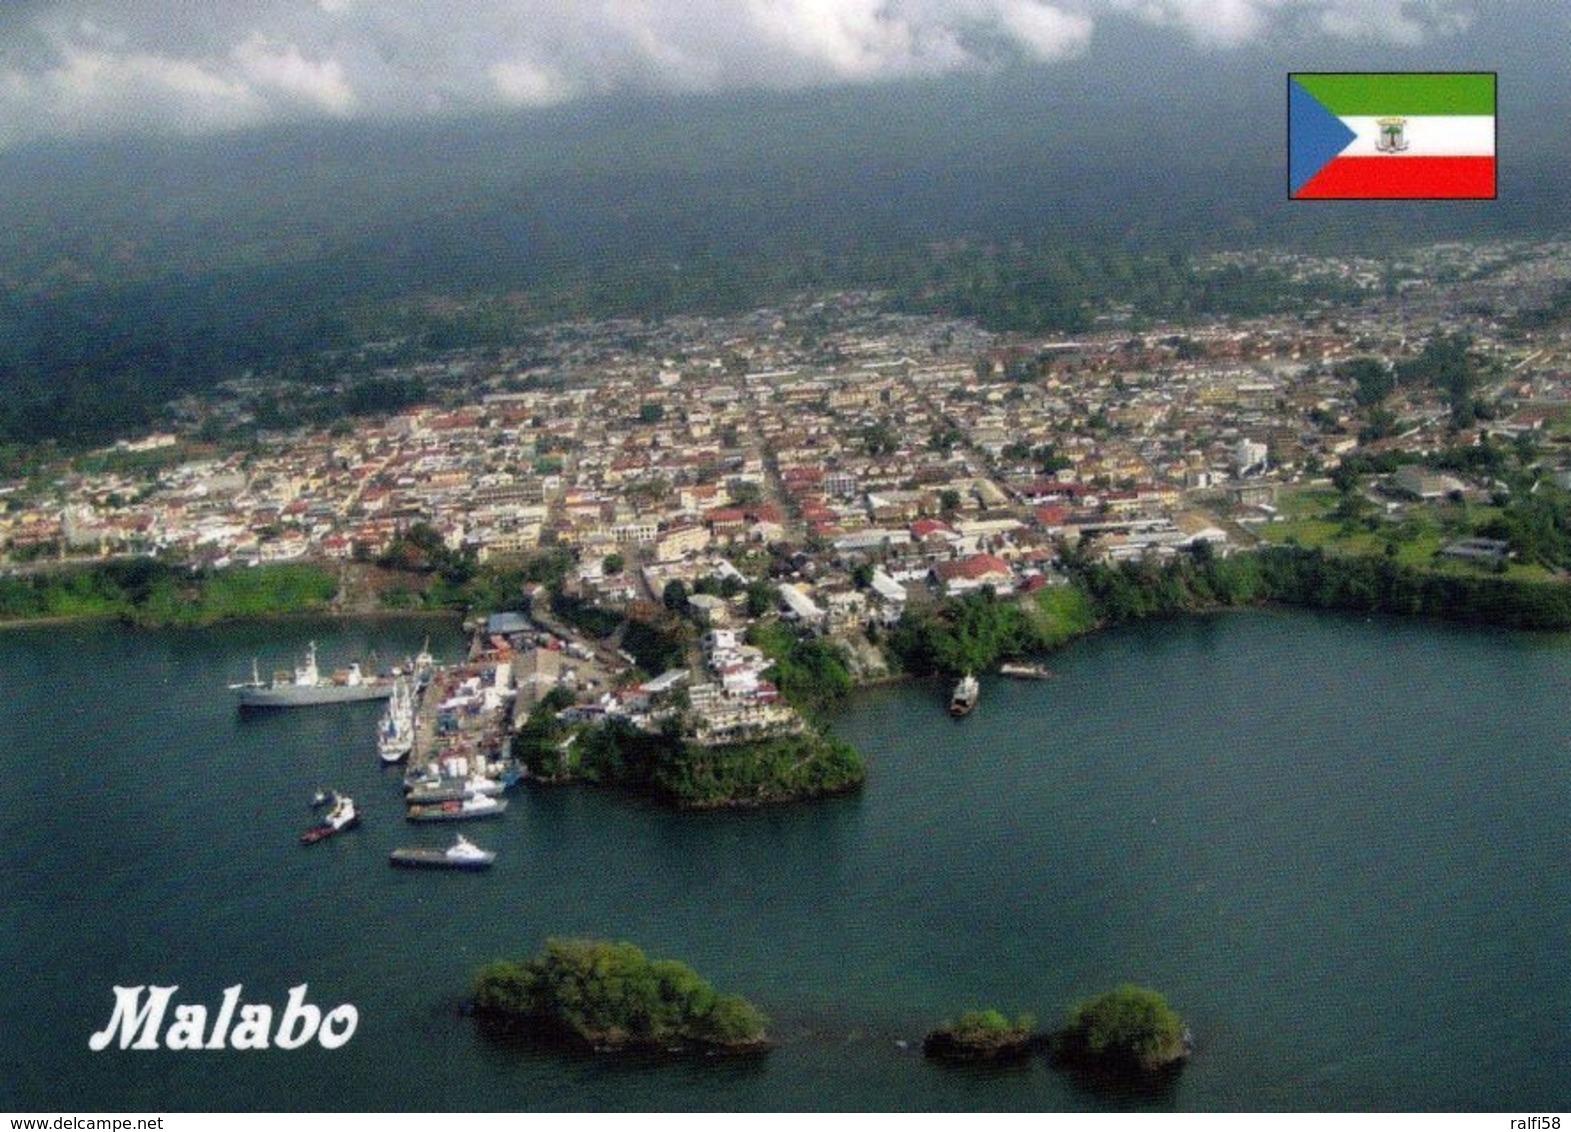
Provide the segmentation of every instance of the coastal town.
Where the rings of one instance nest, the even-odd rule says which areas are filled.
[[[267,563],[312,562],[349,574],[384,558],[417,528],[481,566],[563,554],[569,609],[666,608],[697,627],[690,649],[650,672],[611,635],[570,625],[536,585],[517,593],[488,637],[517,645],[518,725],[557,686],[570,690],[579,715],[622,714],[648,727],[665,694],[681,689],[694,742],[796,734],[803,723],[770,676],[775,661],[748,633],[763,619],[836,643],[855,678],[885,675],[888,660],[874,643],[911,605],[986,590],[1001,596],[1064,585],[1063,548],[1099,562],[1162,562],[1204,545],[1217,557],[1265,543],[1332,538],[1333,477],[1351,459],[1515,444],[1565,487],[1553,448],[1571,426],[1571,359],[1562,329],[1532,323],[1571,280],[1571,244],[1431,246],[1396,262],[1254,253],[1209,257],[1206,270],[1271,270],[1284,280],[1333,280],[1368,297],[1283,315],[1143,326],[1126,311],[1097,312],[1093,331],[1069,337],[990,334],[971,321],[889,310],[877,292],[829,292],[741,315],[568,323],[541,327],[526,346],[454,349],[438,359],[371,369],[384,386],[419,382],[421,402],[316,428],[266,429],[256,406],[279,393],[278,377],[251,373],[170,404],[168,428],[0,486],[0,546],[8,575],[141,555],[231,571]],[[1499,489],[1488,477],[1408,462],[1356,485],[1362,516],[1395,529],[1436,502],[1487,506]],[[1478,375],[1462,415],[1442,385],[1389,380],[1372,398],[1361,382],[1394,374],[1436,342],[1465,340]],[[1437,524],[1420,548],[1431,561],[1546,577],[1507,542]],[[385,343],[327,362],[362,376]],[[408,592],[384,589],[371,597],[382,608],[407,608]]]

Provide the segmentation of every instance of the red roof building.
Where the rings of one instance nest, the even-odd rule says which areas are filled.
[[[948,525],[936,519],[921,519],[912,524],[909,529],[913,538],[919,541],[932,537],[948,537],[954,535],[955,531]]]

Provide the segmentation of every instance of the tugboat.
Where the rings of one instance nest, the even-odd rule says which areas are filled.
[[[445,850],[421,848],[395,848],[390,855],[391,864],[399,866],[477,870],[487,868],[494,862],[497,853],[481,849],[458,834],[454,845]]]
[[[950,714],[957,718],[967,715],[975,708],[979,698],[979,682],[968,672],[959,682],[953,691],[949,707]]]
[[[343,795],[336,795],[331,808],[319,823],[306,830],[300,837],[301,844],[312,844],[359,825],[360,819],[352,799]]]

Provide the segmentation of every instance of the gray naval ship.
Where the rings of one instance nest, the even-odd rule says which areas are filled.
[[[230,685],[242,709],[299,707],[385,699],[393,694],[396,678],[364,675],[358,663],[324,678],[320,675],[317,664],[316,643],[311,641],[303,664],[295,668],[292,675],[287,672],[277,673],[270,682],[261,681],[254,659],[252,680]]]

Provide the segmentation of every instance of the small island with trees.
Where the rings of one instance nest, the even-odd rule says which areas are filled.
[[[638,947],[626,942],[552,939],[544,952],[525,962],[497,961],[480,968],[473,986],[473,1004],[477,1017],[503,1030],[529,1033],[599,1052],[629,1051],[753,1053],[769,1048],[765,1017],[741,996],[716,993],[713,986],[680,961],[648,959]]]
[[[1127,983],[1114,990],[1077,1004],[1070,1010],[1067,1027],[1050,1036],[1049,1047],[1056,1061],[1068,1066],[1121,1075],[1154,1075],[1174,1070],[1189,1058],[1192,1042],[1184,1023],[1159,992]]]
[[[964,1012],[958,1024],[948,1022],[926,1035],[923,1044],[924,1055],[933,1060],[962,1063],[1019,1061],[1029,1058],[1032,1049],[1034,1017],[1023,1014],[1013,1022],[997,1009]]]

